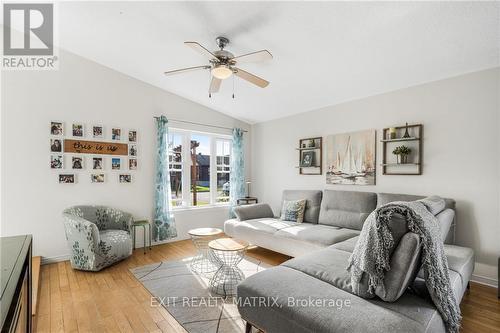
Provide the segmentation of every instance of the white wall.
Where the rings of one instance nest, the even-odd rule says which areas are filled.
[[[153,116],[163,114],[168,117],[228,127],[241,127],[249,130],[249,125],[222,114],[70,53],[60,51],[60,69],[56,71],[32,71],[2,72],[2,119],[1,126],[2,180],[1,235],[32,234],[34,238],[34,254],[50,259],[64,258],[69,252],[66,245],[61,215],[62,209],[77,204],[100,204],[112,206],[130,212],[136,217],[151,217],[153,209],[153,193],[156,132]],[[139,170],[132,173],[135,181],[131,184],[119,184],[117,180],[118,172],[113,172],[109,162],[105,167],[105,172],[109,178],[105,184],[91,184],[89,178],[90,170],[87,162],[86,170],[79,172],[78,183],[74,185],[58,184],[57,171],[49,169],[49,125],[51,120],[65,121],[67,131],[73,122],[82,122],[88,126],[95,124],[103,124],[108,132],[107,140],[111,126],[137,129],[139,138]],[[179,212],[175,214],[179,237],[177,239],[187,238],[187,229],[202,226],[221,226],[228,215],[227,207]],[[230,131],[172,123],[172,126],[228,134]],[[249,159],[250,133],[246,133],[247,153]]]
[[[387,93],[252,126],[252,168],[253,192],[261,201],[271,203],[275,211],[279,210],[282,189],[316,189],[331,188],[339,190],[351,190],[419,194],[435,194],[456,199],[458,212],[457,243],[474,249],[477,256],[476,278],[485,277],[482,281],[493,283],[497,276],[496,264],[500,251],[499,172],[499,100],[500,88],[499,81],[500,69],[496,68]],[[406,123],[420,123],[424,125],[424,155],[423,176],[383,176],[380,168],[382,145],[377,142],[377,184],[373,186],[325,186],[325,174],[320,176],[300,175],[295,167],[298,163],[298,153],[295,149],[299,139],[373,128],[377,130],[377,140],[379,142],[382,128]]]

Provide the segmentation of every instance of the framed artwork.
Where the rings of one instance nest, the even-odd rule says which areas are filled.
[[[51,169],[62,169],[63,167],[63,155],[51,155],[50,160],[50,165]]]
[[[93,125],[92,128],[93,138],[98,139],[103,139],[104,137],[104,130],[103,126],[97,125]]]
[[[60,136],[64,135],[64,127],[62,122],[56,121],[52,121],[50,125],[50,134],[56,136]]]
[[[137,159],[129,159],[129,170],[137,170],[138,165],[137,163]]]
[[[302,153],[301,166],[302,167],[310,167],[315,164],[314,159],[315,161],[315,151],[305,151]]]
[[[355,132],[331,135],[326,137],[327,157],[327,161],[326,184],[332,184],[359,185],[375,185],[376,167],[376,130],[365,130]]]
[[[53,152],[59,152],[59,153],[63,151],[63,141],[64,140],[56,138],[58,139],[50,139],[50,151]]]
[[[121,129],[119,128],[112,128],[112,140],[118,141],[121,140]]]
[[[91,182],[94,183],[104,183],[105,179],[105,174],[101,173],[95,173],[91,174]]]
[[[129,130],[128,135],[128,141],[131,142],[137,142],[137,131],[135,130]]]
[[[132,181],[132,176],[129,174],[120,174],[119,177],[119,182],[122,183],[131,183]]]
[[[92,169],[97,170],[102,170],[104,166],[103,165],[103,158],[101,157],[93,157],[92,160],[93,161],[92,166],[93,164]]]
[[[73,123],[72,126],[72,133],[73,137],[83,137],[84,135],[84,125],[80,123]]]
[[[112,158],[112,170],[120,170],[121,168],[121,159],[119,158]]]
[[[84,164],[83,157],[77,156],[73,156],[72,159],[72,169],[82,169],[84,168]]]
[[[133,156],[136,157],[137,155],[137,145],[135,144],[130,144],[129,147],[129,156]]]
[[[74,174],[59,174],[59,183],[64,184],[73,184],[76,182],[76,178]]]

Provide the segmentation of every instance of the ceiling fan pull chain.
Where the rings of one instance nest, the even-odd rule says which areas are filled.
[[[233,74],[232,79],[232,89],[233,87],[232,97],[234,100],[235,96],[234,92],[235,84],[235,77]]]

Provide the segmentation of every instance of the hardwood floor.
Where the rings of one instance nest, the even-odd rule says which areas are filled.
[[[176,332],[186,332],[163,307],[150,307],[150,294],[129,272],[130,268],[167,260],[174,260],[192,256],[196,251],[190,240],[156,246],[144,255],[142,249],[135,250],[133,256],[115,265],[100,272],[94,273],[73,270],[68,261],[42,266],[38,311],[34,319],[34,332]],[[496,289],[473,283],[461,303],[463,318],[461,333],[500,333],[500,303],[496,295]],[[247,254],[271,265],[278,265],[290,257],[260,248],[248,250]]]

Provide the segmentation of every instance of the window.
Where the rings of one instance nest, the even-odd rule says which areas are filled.
[[[229,202],[229,193],[231,140],[229,136],[185,131],[181,130],[171,130],[169,137],[169,166],[172,196],[172,206],[176,208],[183,207],[225,204]]]

